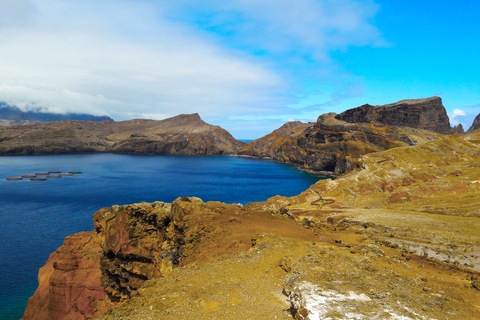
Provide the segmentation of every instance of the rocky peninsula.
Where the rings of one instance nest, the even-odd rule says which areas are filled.
[[[480,254],[479,203],[480,183],[480,131],[471,134],[449,136],[415,146],[401,147],[361,156],[361,167],[333,180],[322,180],[298,196],[289,198],[278,196],[261,203],[251,203],[245,206],[203,201],[197,198],[179,198],[172,203],[141,203],[102,209],[94,215],[95,230],[76,234],[66,238],[63,246],[53,253],[39,274],[39,287],[29,302],[23,319],[247,319],[295,319],[356,318],[429,319],[475,319],[480,317]],[[334,203],[321,206],[317,192]]]
[[[440,107],[431,115],[431,104],[438,105],[441,100],[435,98],[403,101],[392,105],[376,107],[365,105],[342,113],[321,115],[314,124],[289,123],[269,135],[247,145],[242,152],[298,164],[317,170],[330,169],[342,174],[336,179],[321,180],[299,195],[291,198],[276,196],[264,202],[241,205],[207,202],[195,197],[181,197],[172,202],[140,203],[101,209],[93,217],[95,230],[67,236],[63,245],[54,252],[39,273],[39,287],[28,303],[23,319],[361,319],[480,319],[480,208],[480,130],[455,135]],[[138,144],[125,144],[128,151]]]
[[[205,123],[198,114],[184,115],[186,114],[159,121],[140,119],[119,122],[109,121],[98,122],[69,120],[43,123],[41,124],[0,127],[0,155],[28,155],[51,154],[94,153],[156,154],[169,155],[222,155],[235,154],[244,143],[236,140],[225,129]]]

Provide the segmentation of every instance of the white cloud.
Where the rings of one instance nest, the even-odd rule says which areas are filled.
[[[257,1],[245,0],[200,2],[196,1],[178,1],[173,2],[89,0],[79,1],[44,0],[2,0],[0,6],[0,99],[24,108],[39,107],[51,112],[86,112],[94,114],[107,114],[119,120],[131,117],[165,117],[183,113],[199,112],[204,118],[257,115],[277,115],[281,118],[292,118],[292,110],[284,106],[296,104],[299,91],[309,89],[296,84],[303,77],[312,77],[314,83],[321,74],[333,81],[335,76],[342,77],[328,60],[328,50],[344,49],[351,45],[383,45],[381,36],[370,20],[379,9],[372,1],[341,0]],[[329,93],[333,100],[343,98],[342,94]],[[267,54],[257,54],[264,49]]]
[[[26,105],[33,102],[50,110],[79,108],[89,112],[96,110],[120,115],[133,110],[138,114],[167,114],[172,115],[200,110],[205,116],[249,111],[253,112],[280,103],[283,98],[275,92],[285,88],[284,81],[261,62],[215,45],[196,35],[195,31],[163,20],[155,20],[140,9],[132,8],[125,3],[123,8],[112,8],[109,17],[94,11],[98,9],[89,2],[79,4],[51,1],[39,2],[40,15],[34,25],[12,33],[7,28],[0,31],[0,48],[2,53],[0,82],[1,90],[0,100]],[[128,18],[135,22],[132,27],[121,25]],[[68,17],[73,10],[78,18]],[[106,26],[102,18],[110,19]],[[117,25],[121,32],[114,30]]]
[[[245,44],[255,45],[259,49],[265,49],[273,51],[285,51],[295,55],[299,53],[309,54],[316,58],[327,58],[328,50],[344,49],[353,45],[361,46],[366,45],[384,46],[389,44],[382,37],[378,29],[372,25],[371,21],[379,10],[379,6],[372,1],[336,0],[299,0],[295,1],[287,0],[239,0],[225,1],[221,0],[207,1],[184,0],[178,2],[184,5],[176,8],[181,16],[190,9],[204,11],[210,14],[205,23],[208,27],[222,30],[228,37]]]
[[[450,123],[453,125],[457,125],[462,121],[457,118],[465,116],[466,114],[463,110],[459,109],[455,109],[450,113],[448,113],[448,115],[450,119]]]

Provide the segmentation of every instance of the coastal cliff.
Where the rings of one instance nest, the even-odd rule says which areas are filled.
[[[14,126],[0,128],[0,155],[26,155],[49,154],[86,153],[117,153],[179,155],[220,155],[235,154],[238,148],[245,144],[236,140],[225,129],[205,123],[197,113],[189,115],[182,115],[159,121],[154,120],[138,119],[120,122],[106,121],[102,122],[84,121],[62,121],[31,125]]]
[[[478,304],[480,300],[480,232],[478,204],[480,200],[480,132],[463,135],[441,136],[433,141],[360,156],[355,169],[334,180],[321,180],[300,195],[289,198],[277,196],[260,203],[251,203],[244,206],[203,201],[197,198],[179,198],[170,204],[160,202],[135,204],[102,209],[93,216],[96,230],[67,237],[63,246],[53,253],[39,274],[39,288],[28,304],[24,319],[300,319],[347,318],[354,314],[358,318],[399,318],[403,319],[444,318],[446,314],[457,319],[480,319]],[[328,116],[328,125],[333,126],[340,120]]]
[[[359,165],[361,156],[372,152],[377,152],[393,148],[414,145],[439,138],[443,134],[452,134],[463,130],[451,128],[446,111],[439,97],[405,100],[391,104],[379,106],[366,105],[348,110],[340,114],[330,113],[319,116],[316,123],[310,124],[296,125],[295,129],[289,131],[283,127],[264,137],[251,142],[239,150],[239,154],[257,157],[268,157],[278,161],[292,163],[313,171],[328,171],[340,174],[350,170]]]
[[[334,117],[337,119],[350,123],[376,123],[380,126],[384,125],[401,126],[427,130],[443,134],[452,134],[456,132],[450,125],[448,116],[440,97],[435,96],[430,98],[420,99],[406,99],[395,103],[378,106],[374,106],[367,104],[356,108],[350,109]]]

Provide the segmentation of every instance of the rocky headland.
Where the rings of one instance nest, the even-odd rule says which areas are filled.
[[[406,100],[387,106],[362,106],[339,114],[322,114],[314,124],[290,122],[268,135],[247,145],[242,151],[250,154],[298,164],[315,170],[329,169],[342,174],[336,179],[321,180],[299,195],[291,198],[276,196],[264,202],[242,205],[206,202],[194,197],[181,197],[172,202],[140,203],[101,209],[93,217],[95,230],[69,236],[39,271],[39,287],[28,303],[23,319],[370,319],[480,319],[480,152],[480,130],[456,135],[439,107],[433,116],[428,109],[442,101],[435,97],[421,100]],[[121,133],[133,143],[117,143],[130,150],[140,145],[145,136],[133,136],[125,123]],[[185,116],[175,119],[183,124]],[[129,122],[135,128],[139,123]]]
[[[95,230],[69,236],[39,272],[39,287],[28,303],[24,319],[333,319],[480,319],[480,223],[480,131],[469,134],[442,136],[433,141],[360,156],[357,168],[334,180],[321,180],[300,195],[289,198],[277,196],[261,203],[251,203],[245,206],[203,201],[197,198],[179,198],[172,203],[141,203],[102,209],[93,216]]]
[[[182,155],[222,155],[235,154],[244,143],[236,140],[225,129],[205,123],[197,113],[188,115],[181,115],[161,121],[140,119],[119,122],[109,121],[98,122],[88,121],[60,121],[29,125],[12,126],[0,128],[0,155],[27,155],[50,154],[93,153],[108,153]]]
[[[437,139],[446,134],[463,133],[463,129],[459,127],[452,128],[440,97],[405,100],[396,103],[379,106],[364,105],[356,108],[350,109],[340,114],[329,113],[319,116],[316,123],[306,124],[297,123],[290,125],[288,124],[266,136],[248,143],[244,148],[240,149],[239,154],[263,158],[267,157],[278,161],[292,163],[310,170],[319,171],[329,171],[341,174],[358,166],[362,155],[394,148],[418,144]]]

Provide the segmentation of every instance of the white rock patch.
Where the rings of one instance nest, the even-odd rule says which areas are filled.
[[[293,291],[288,298],[297,312],[296,320],[327,320],[331,318],[326,315],[331,311],[335,311],[344,315],[342,319],[361,320],[372,319],[373,314],[366,315],[359,313],[357,309],[359,303],[365,303],[373,301],[365,294],[360,294],[350,291],[347,295],[339,293],[333,290],[323,290],[317,286],[307,282],[301,282]],[[382,310],[383,317],[388,314],[388,319],[405,320],[409,320],[413,318],[397,314],[388,310]],[[378,319],[374,315],[373,319]]]

